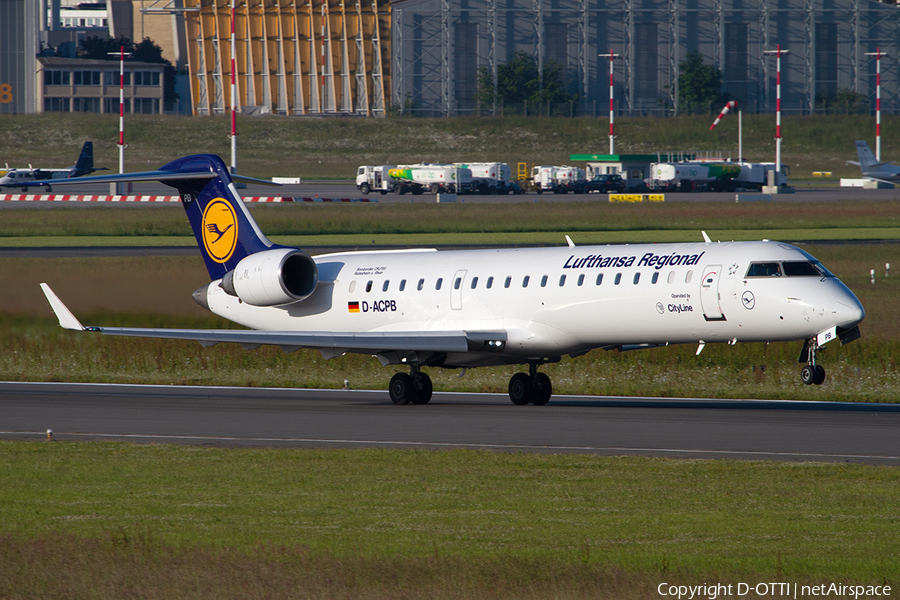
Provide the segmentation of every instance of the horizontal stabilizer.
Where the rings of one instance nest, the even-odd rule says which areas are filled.
[[[76,177],[72,178],[47,180],[23,183],[22,187],[36,187],[64,185],[77,185],[103,183],[144,182],[151,181],[165,182],[170,181],[196,179],[212,179],[218,176],[217,172],[208,170],[182,171],[156,170],[151,171],[131,173]],[[231,179],[238,182],[272,186],[282,185],[271,181],[232,174]]]

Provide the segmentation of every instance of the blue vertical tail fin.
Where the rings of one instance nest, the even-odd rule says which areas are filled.
[[[89,174],[95,171],[93,164],[93,145],[91,141],[86,141],[83,146],[79,157],[74,168],[73,178]]]
[[[159,170],[185,174],[185,179],[168,178],[162,182],[178,190],[211,279],[216,280],[235,268],[242,259],[254,253],[279,247],[267,239],[251,215],[237,191],[225,164],[218,156],[206,154],[184,157],[171,162]]]

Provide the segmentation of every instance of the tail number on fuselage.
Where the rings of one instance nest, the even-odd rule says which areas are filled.
[[[395,300],[376,300],[371,302],[365,301],[352,301],[348,302],[348,312],[352,313],[385,312],[396,312],[397,308]]]

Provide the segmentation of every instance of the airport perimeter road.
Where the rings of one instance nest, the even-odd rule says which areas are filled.
[[[424,406],[393,406],[386,391],[315,390],[1,382],[0,387],[0,438],[42,440],[50,428],[56,440],[115,440],[139,443],[175,443],[212,446],[450,448],[537,452],[569,452],[604,455],[645,455],[678,458],[723,458],[794,461],[840,461],[900,465],[900,405],[757,401],[556,396],[544,407],[516,407],[502,394],[436,393],[431,403]]]
[[[401,195],[372,193],[363,197],[351,181],[310,181],[298,185],[286,185],[278,187],[251,185],[239,191],[243,197],[266,196],[278,196],[302,198],[359,199],[364,198],[381,203],[436,203],[436,196],[429,194],[414,196],[410,194]],[[773,196],[771,201],[786,202],[818,202],[848,200],[891,200],[900,199],[900,188],[894,189],[868,190],[833,187],[814,187],[798,184],[796,193]],[[457,202],[478,203],[555,202],[607,201],[606,194],[570,194],[560,195],[549,193],[542,194],[531,193],[520,195],[459,195]],[[736,193],[665,193],[665,202],[736,202]],[[109,184],[87,185],[58,185],[53,188],[52,194],[69,195],[109,195]],[[19,202],[5,201],[0,203],[0,207],[8,208],[26,206],[42,207],[62,205],[78,205],[87,206],[110,205],[105,202],[53,202]],[[157,183],[134,184],[132,194],[139,195],[174,195],[173,188]],[[4,189],[3,193],[14,194],[22,192],[14,189]]]

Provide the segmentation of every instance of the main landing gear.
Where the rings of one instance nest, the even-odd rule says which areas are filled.
[[[805,341],[799,357],[798,362],[807,362],[808,364],[801,369],[800,376],[802,382],[807,385],[820,385],[824,382],[826,375],[825,369],[820,365],[816,365],[816,352],[819,347],[816,338],[813,338]]]
[[[545,405],[549,400],[552,394],[552,386],[550,378],[546,374],[537,372],[537,363],[530,363],[529,374],[520,372],[512,376],[509,385],[509,395],[512,402],[517,405],[526,405],[530,403],[537,405]]]
[[[427,374],[420,371],[417,366],[412,366],[410,374],[402,373],[398,373],[393,376],[389,385],[389,391],[390,397],[393,403],[398,405],[415,404],[426,404],[431,400],[433,389],[432,382]]]

